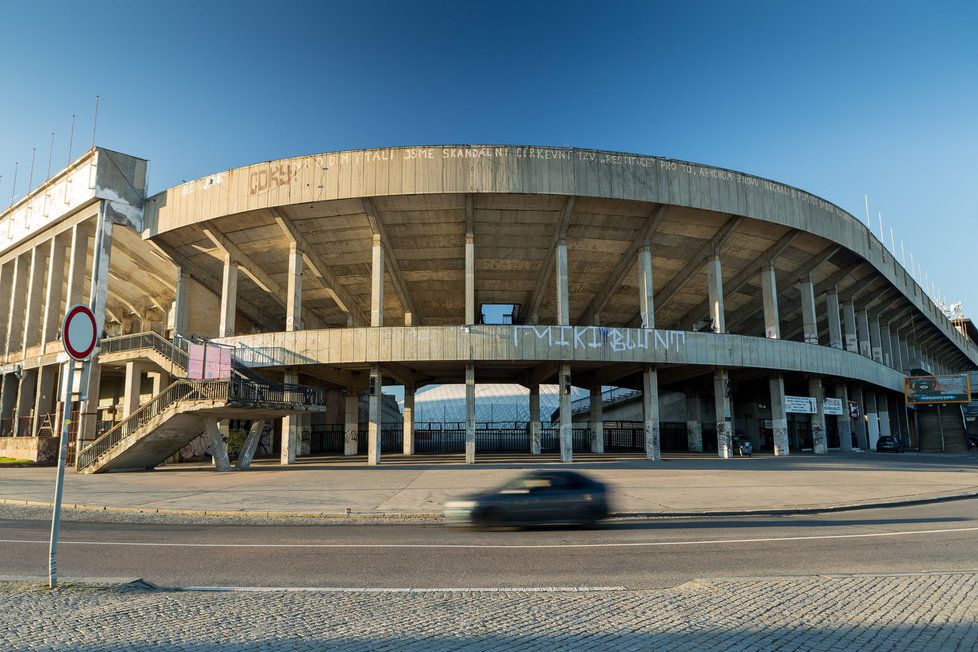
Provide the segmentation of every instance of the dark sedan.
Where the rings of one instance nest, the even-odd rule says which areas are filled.
[[[609,509],[606,486],[577,472],[562,471],[534,471],[521,475],[499,488],[447,502],[444,511],[445,521],[450,524],[464,524],[488,527],[496,526],[527,525],[572,524],[591,526],[608,515]]]
[[[876,443],[876,452],[894,452],[901,453],[905,451],[903,442],[895,436],[889,435],[887,436],[881,436]]]

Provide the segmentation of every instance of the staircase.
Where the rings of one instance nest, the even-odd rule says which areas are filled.
[[[960,406],[952,404],[942,406],[938,409],[937,405],[917,405],[917,422],[920,452],[937,452],[960,453],[967,452],[967,446],[965,424]]]
[[[181,338],[171,342],[155,332],[145,332],[100,340],[99,363],[110,363],[130,360],[135,357],[149,359],[162,369],[169,371],[171,375],[186,377],[189,363],[188,344],[187,340]]]

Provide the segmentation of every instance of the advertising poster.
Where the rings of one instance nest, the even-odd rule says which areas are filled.
[[[905,378],[905,396],[908,404],[959,403],[968,403],[970,399],[970,388],[968,374],[957,374],[955,375],[917,376]]]

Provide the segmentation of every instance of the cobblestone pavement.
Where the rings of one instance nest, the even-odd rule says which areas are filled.
[[[187,650],[231,649],[312,650],[324,649],[371,650],[515,649],[810,650],[973,650],[978,648],[978,572],[911,575],[698,580],[668,590],[648,591],[621,590],[564,592],[500,591],[306,591],[218,592],[69,587],[52,592],[32,585],[0,584],[0,648],[7,650],[109,650],[126,649]]]

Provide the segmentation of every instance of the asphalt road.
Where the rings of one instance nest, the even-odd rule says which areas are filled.
[[[433,525],[206,525],[93,523],[73,521],[63,523],[59,568],[62,578],[139,577],[163,586],[368,587],[405,588],[604,587],[657,588],[674,586],[698,577],[764,577],[786,575],[910,572],[978,569],[978,499],[927,505],[800,516],[612,521],[595,530],[472,531]],[[0,575],[46,577],[49,524],[43,521],[0,520]]]

